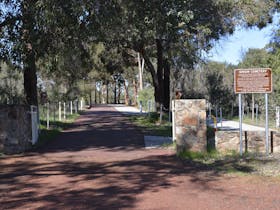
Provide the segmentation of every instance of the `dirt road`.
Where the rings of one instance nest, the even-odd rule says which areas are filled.
[[[144,209],[249,209],[280,209],[280,183],[277,179],[246,176],[234,176],[224,175],[208,169],[199,167],[194,164],[183,163],[175,156],[173,151],[162,149],[147,150],[143,148],[143,134],[122,115],[111,107],[105,106],[99,106],[85,112],[71,128],[65,131],[43,149],[39,151],[0,159],[0,209]]]

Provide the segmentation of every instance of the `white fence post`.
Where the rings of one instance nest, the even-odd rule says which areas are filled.
[[[140,113],[142,113],[143,109],[142,111],[142,101],[140,101],[139,104]]]
[[[175,122],[175,100],[172,100],[172,137],[173,143],[176,139],[176,135],[175,130],[176,132],[176,128],[175,125],[176,127]]]
[[[66,120],[66,103],[64,101],[63,106],[63,113],[64,111],[63,116],[64,120]]]
[[[72,116],[73,112],[73,103],[74,102],[70,101],[70,113]]]
[[[151,110],[151,100],[148,100],[148,113],[150,116]]]
[[[280,128],[280,108],[278,105],[276,108],[276,128]]]
[[[80,102],[80,110],[83,110],[83,97]]]
[[[32,144],[35,144],[37,142],[38,138],[38,115],[37,117],[38,112],[38,108],[35,106],[31,106],[31,116],[32,132]]]
[[[79,112],[78,111],[78,100],[79,99],[75,100],[75,105],[74,103],[75,109],[75,113]]]

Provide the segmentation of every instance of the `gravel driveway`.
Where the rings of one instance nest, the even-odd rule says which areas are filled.
[[[7,157],[0,159],[0,209],[117,209],[208,209],[280,209],[280,184],[278,179],[265,177],[249,176],[226,175],[195,164],[181,161],[175,156],[173,150],[161,149],[144,150],[143,134],[127,120],[126,116],[109,106],[96,106],[83,114],[72,127],[64,132],[51,142],[42,150],[35,152]]]

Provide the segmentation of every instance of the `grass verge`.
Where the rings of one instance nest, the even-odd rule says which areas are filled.
[[[265,126],[265,118],[261,117],[263,118],[257,120],[256,122],[256,120],[252,120],[251,117],[245,116],[244,115],[243,122],[243,123],[254,126],[263,127]],[[275,120],[270,118],[269,121],[269,128],[271,129],[275,129],[277,130],[275,122]],[[232,120],[238,122],[239,122],[239,117],[235,117],[230,120]]]
[[[143,130],[151,135],[159,136],[163,136],[168,137],[172,136],[172,126],[170,122],[168,122],[168,116],[166,115],[163,116],[163,119],[161,125],[159,122],[159,114],[155,113],[151,113],[147,115],[130,116],[130,121],[139,127]]]
[[[275,157],[258,154],[252,153],[248,153],[242,156],[240,156],[237,152],[233,151],[228,151],[224,153],[220,153],[214,150],[209,152],[200,152],[186,151],[179,154],[180,159],[202,171],[206,171],[213,172],[219,174],[223,174],[248,175],[254,175],[274,177],[280,177],[280,171],[279,167],[280,159],[279,157]]]
[[[42,120],[41,119],[40,129],[40,133],[38,141],[34,146],[33,144],[33,149],[37,149],[42,147],[48,142],[52,140],[63,130],[69,127],[80,115],[78,114],[67,115],[67,120],[63,121],[50,121],[50,129],[47,129],[46,125],[46,121]]]

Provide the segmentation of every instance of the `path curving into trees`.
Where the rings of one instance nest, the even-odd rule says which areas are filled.
[[[33,152],[22,155],[11,156],[0,159],[0,209],[278,209],[280,202],[280,184],[276,179],[247,176],[236,176],[225,175],[199,164],[180,161],[171,150],[163,149],[146,150],[143,146],[143,134],[138,128],[132,125],[127,118],[112,107],[103,105],[87,110],[74,124],[74,125],[48,144],[45,148],[37,152]]]

